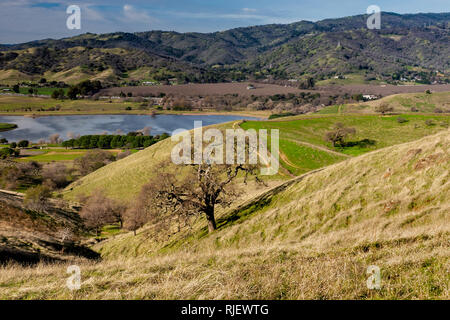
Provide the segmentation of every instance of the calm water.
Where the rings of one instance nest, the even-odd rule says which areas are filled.
[[[51,134],[59,133],[62,139],[68,139],[67,133],[71,132],[77,135],[100,134],[106,132],[113,135],[118,129],[125,133],[140,130],[146,127],[150,127],[152,135],[160,134],[165,132],[170,134],[175,130],[180,128],[189,130],[194,128],[194,121],[202,121],[204,126],[244,119],[252,120],[257,118],[237,116],[209,115],[159,115],[155,116],[141,115],[73,115],[71,116],[46,116],[35,118],[36,119],[19,116],[0,116],[0,123],[14,123],[18,125],[18,128],[11,131],[4,132],[0,132],[0,138],[5,138],[11,141],[17,141],[25,139],[35,142],[41,139],[48,140]]]

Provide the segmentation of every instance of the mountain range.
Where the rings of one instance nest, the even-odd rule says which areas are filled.
[[[176,77],[178,82],[214,82],[260,78],[288,79],[293,78],[312,77],[322,80],[343,75],[356,74],[366,81],[379,79],[390,80],[415,77],[421,79],[432,80],[436,74],[447,79],[450,73],[450,13],[404,14],[382,13],[381,30],[369,30],[366,25],[368,15],[361,15],[315,22],[303,21],[285,25],[277,24],[239,28],[213,33],[181,33],[165,31],[154,31],[133,33],[87,34],[58,40],[48,39],[13,45],[0,45],[0,83],[11,83],[20,80],[36,80],[42,77],[52,80],[73,83],[87,79],[101,80],[108,83],[133,82],[145,80],[163,82]]]

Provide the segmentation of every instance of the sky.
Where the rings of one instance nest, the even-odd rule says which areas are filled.
[[[303,20],[316,21],[328,18],[336,18],[366,13],[367,8],[371,5],[376,5],[386,12],[407,13],[450,12],[450,0],[326,0],[160,0],[129,0],[123,1],[111,0],[107,1],[91,0],[0,0],[0,44],[10,44],[50,38],[58,39],[88,32],[100,34],[120,31],[129,32],[160,30],[183,32],[212,32],[247,26],[277,23],[290,23]],[[66,11],[70,5],[78,5],[81,10],[81,29],[69,30],[65,24],[69,16]]]

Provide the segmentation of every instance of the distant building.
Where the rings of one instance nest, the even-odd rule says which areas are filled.
[[[363,95],[363,100],[367,101],[372,100],[376,100],[380,98],[376,95]]]

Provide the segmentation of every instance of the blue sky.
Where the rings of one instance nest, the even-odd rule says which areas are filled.
[[[316,21],[327,18],[334,18],[352,15],[364,14],[369,5],[378,5],[384,11],[402,13],[435,12],[450,12],[450,0],[358,0],[245,0],[144,0],[111,1],[88,0],[0,0],[0,43],[17,43],[48,38],[60,38],[88,32],[97,33],[105,33],[119,31],[129,32],[155,30],[166,30],[182,32],[208,32],[219,31],[237,27],[275,23],[288,23],[304,20]],[[66,25],[66,8],[70,5],[79,5],[81,9],[82,30],[67,30]]]

